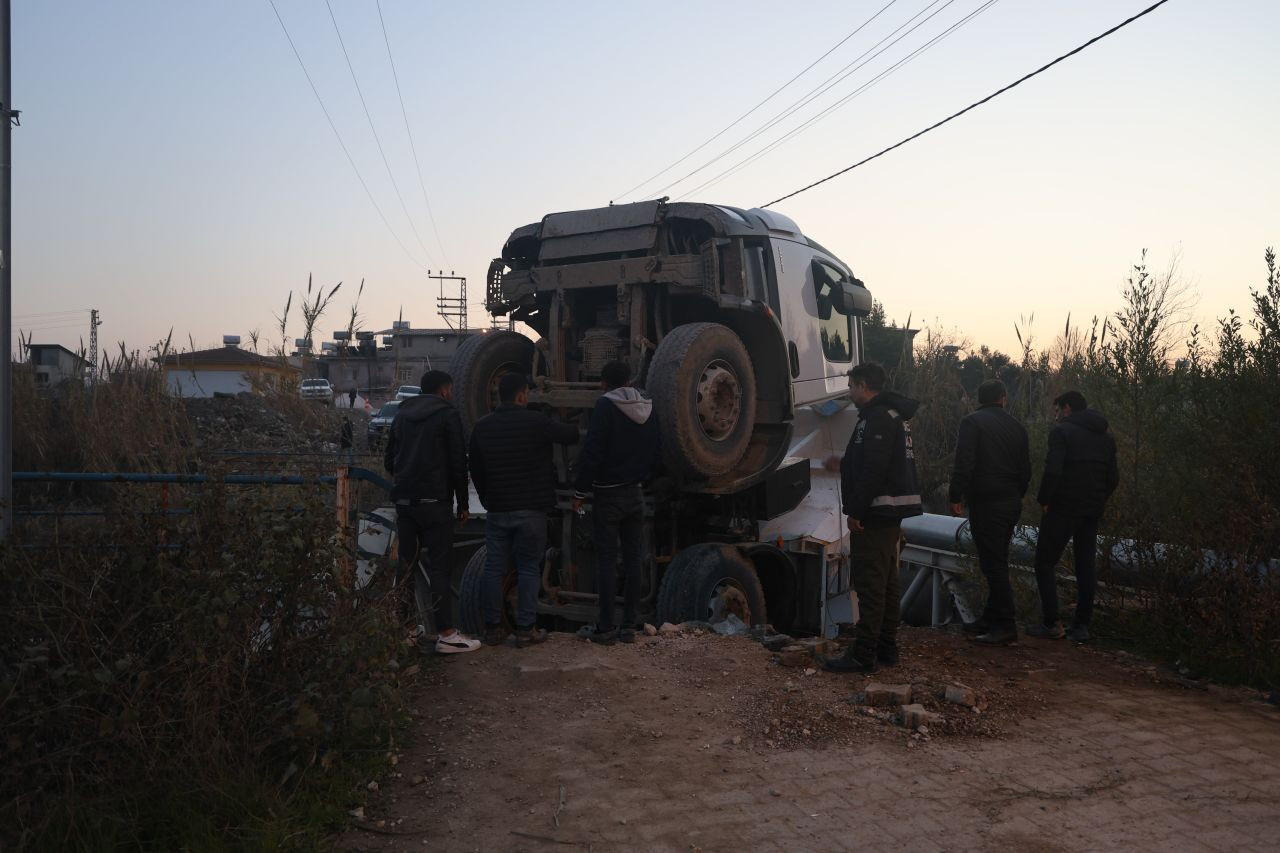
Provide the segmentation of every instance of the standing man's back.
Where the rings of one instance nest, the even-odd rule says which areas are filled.
[[[1042,623],[1028,627],[1028,634],[1048,639],[1059,639],[1065,636],[1077,642],[1088,642],[1095,589],[1096,541],[1100,519],[1108,499],[1118,485],[1118,472],[1115,441],[1108,432],[1108,422],[1100,413],[1089,408],[1085,397],[1079,391],[1068,391],[1053,401],[1058,422],[1049,435],[1043,476],[1037,499],[1043,511],[1035,555],[1036,575],[1042,604]],[[1077,606],[1071,627],[1065,631],[1059,620],[1056,582],[1056,565],[1070,539],[1073,546],[1077,587]]]
[[[978,554],[980,568],[988,583],[988,599],[982,618],[964,627],[983,644],[1001,645],[1017,640],[1015,608],[1008,564],[1009,543],[1021,514],[1021,504],[1030,480],[1029,444],[1025,428],[1006,411],[1007,390],[1000,380],[990,380],[981,384],[978,390],[979,409],[963,418],[960,423],[954,466],[949,489],[953,512],[958,516],[968,504],[971,534]]]
[[[516,644],[520,647],[546,639],[546,632],[535,627],[536,607],[547,534],[547,512],[555,507],[557,478],[552,456],[554,444],[568,445],[579,441],[577,426],[558,422],[528,408],[528,380],[521,374],[507,373],[499,379],[499,407],[475,423],[470,443],[470,466],[477,492],[486,512],[486,559],[484,573],[484,597],[485,643],[498,645],[505,636],[501,629],[501,584],[510,558],[516,559],[518,598],[516,618]]]
[[[455,523],[469,518],[466,450],[460,417],[452,402],[452,378],[445,372],[433,370],[422,375],[422,395],[403,401],[390,427],[384,455],[384,466],[394,479],[392,498],[396,507],[401,575],[398,582],[410,572],[420,617],[425,625],[427,615],[433,611],[438,635],[436,650],[441,653],[467,652],[479,647],[479,642],[463,636],[453,628],[453,607],[449,560]]]

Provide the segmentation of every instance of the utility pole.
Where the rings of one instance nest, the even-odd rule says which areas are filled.
[[[428,270],[428,279],[439,282],[440,294],[437,300],[438,313],[448,326],[455,331],[462,332],[467,332],[467,310],[466,277],[458,276],[451,271],[450,275],[444,275],[442,270],[435,274]],[[445,281],[459,282],[459,296],[455,297],[445,295]]]
[[[12,466],[13,462],[12,417],[12,306],[11,281],[12,263],[11,254],[12,184],[12,126],[18,124],[19,112],[11,107],[11,19],[10,0],[0,0],[0,353],[4,357],[0,369],[0,540],[7,540],[12,524],[13,489]]]
[[[100,320],[99,309],[91,309],[91,320],[89,354],[89,377],[92,385],[96,385],[98,378],[98,338],[97,329],[103,322]]]

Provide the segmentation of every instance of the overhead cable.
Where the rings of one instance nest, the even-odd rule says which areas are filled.
[[[280,24],[290,46],[331,129],[358,180],[382,222],[391,236],[407,257],[420,267],[428,268],[411,253],[393,229],[369,188],[344,141],[315,84],[276,6],[275,0],[268,0]]]
[[[766,203],[765,207],[784,201],[827,182],[886,154],[906,144],[988,102],[1065,60],[1079,53],[1097,42],[1113,34],[1164,5],[1169,0],[1159,0],[1150,6],[1070,51],[963,109],[884,149],[834,173],[785,195]]]
[[[793,77],[735,120],[677,160],[653,175],[618,196],[620,201],[642,187],[665,174],[707,146],[763,106],[870,24],[897,2],[897,0],[890,0],[884,6]]]
[[[441,256],[446,266],[451,266],[440,235],[425,185],[415,143],[412,134],[393,56],[379,0],[375,0],[397,94],[399,99],[405,126],[417,174],[419,185]]]
[[[740,148],[803,108],[892,47],[957,1],[948,0],[917,23],[918,18],[944,0],[933,0],[927,6],[829,77],[758,128],[688,173],[654,192],[654,196],[662,195]]]
[[[355,87],[370,129],[393,189],[417,242],[426,255],[429,263],[431,263],[431,254],[427,249],[420,236],[414,223],[414,217],[409,213],[373,121],[344,41],[329,0],[325,0],[327,8],[345,60]]]
[[[710,187],[755,162],[820,121],[924,53],[965,25],[999,1],[995,0],[986,0],[986,2],[910,53],[882,71],[870,80],[775,140],[704,183],[685,193],[681,199]]]

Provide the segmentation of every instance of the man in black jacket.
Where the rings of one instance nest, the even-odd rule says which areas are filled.
[[[650,478],[659,453],[658,423],[651,402],[630,385],[630,368],[625,362],[613,361],[602,368],[602,385],[607,392],[596,401],[578,464],[573,511],[580,513],[588,491],[593,493],[593,543],[596,566],[596,589],[599,600],[599,617],[591,641],[608,645],[618,640],[634,643],[645,546],[642,483]],[[621,541],[624,570],[624,609],[620,632],[613,625],[616,588],[619,537]]]
[[[898,564],[902,519],[922,514],[909,421],[919,403],[884,389],[887,374],[881,365],[873,362],[855,366],[849,373],[850,396],[860,415],[840,466],[843,510],[850,533],[850,558],[854,588],[857,593],[859,617],[854,640],[841,658],[825,660],[824,667],[831,671],[872,673],[881,665],[898,665],[897,632],[899,620]]]
[[[514,556],[517,572],[518,600],[515,637],[518,648],[546,640],[546,631],[535,627],[536,604],[547,537],[547,512],[554,507],[557,478],[552,456],[553,444],[575,444],[579,438],[577,426],[555,422],[543,414],[528,409],[528,379],[522,374],[508,373],[499,378],[499,407],[476,423],[470,439],[470,466],[477,493],[486,511],[484,589],[485,644],[501,644],[502,583],[509,560]]]
[[[1008,556],[1009,544],[1021,513],[1021,502],[1030,481],[1029,443],[1025,428],[1006,411],[1007,390],[1000,380],[988,380],[978,387],[978,409],[961,420],[949,493],[953,514],[962,515],[967,502],[972,536],[976,549],[980,568],[988,583],[987,603],[981,619],[963,626],[980,644],[1005,645],[1017,639],[1014,599],[1009,575]]]
[[[394,478],[392,497],[396,507],[401,572],[397,575],[397,586],[411,575],[420,619],[425,626],[432,609],[438,634],[435,651],[447,654],[473,651],[479,647],[479,641],[464,636],[453,627],[453,607],[449,559],[455,525],[469,518],[466,450],[460,417],[452,403],[452,378],[444,371],[430,370],[421,379],[421,395],[402,402],[388,432],[383,465]],[[452,506],[456,501],[456,523]]]
[[[1096,542],[1099,522],[1107,500],[1119,484],[1115,441],[1109,433],[1107,420],[1097,411],[1089,409],[1085,397],[1079,391],[1068,391],[1053,400],[1058,423],[1050,433],[1043,477],[1037,499],[1043,510],[1035,557],[1036,575],[1042,606],[1042,624],[1027,627],[1028,635],[1049,639],[1069,638],[1079,643],[1088,642],[1095,588]],[[1071,627],[1064,631],[1058,613],[1056,566],[1069,538],[1073,543],[1078,594],[1077,606]]]

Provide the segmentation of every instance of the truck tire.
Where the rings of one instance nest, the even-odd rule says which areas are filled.
[[[751,360],[743,343],[733,331],[721,324],[702,322],[677,326],[660,341],[649,369],[647,387],[657,412],[667,468],[675,474],[696,479],[706,479],[727,473],[741,460],[751,438],[756,412],[756,382]]]
[[[658,621],[676,624],[692,620],[711,622],[723,621],[731,612],[748,625],[766,624],[767,616],[763,589],[751,563],[733,546],[709,543],[688,547],[679,552],[668,566],[660,587],[657,605]]]
[[[514,372],[529,374],[533,366],[534,344],[530,339],[516,332],[504,330],[472,335],[459,346],[451,362],[455,396],[454,400],[467,435],[478,420],[496,408],[498,381],[503,374]]]
[[[485,628],[483,612],[484,592],[483,576],[487,555],[487,547],[479,546],[464,567],[457,593],[457,608],[459,628],[463,633],[474,636],[481,636]],[[502,593],[504,604],[502,616],[502,625],[507,634],[514,630],[514,616],[511,605],[516,579],[514,573],[509,570],[504,574]]]

